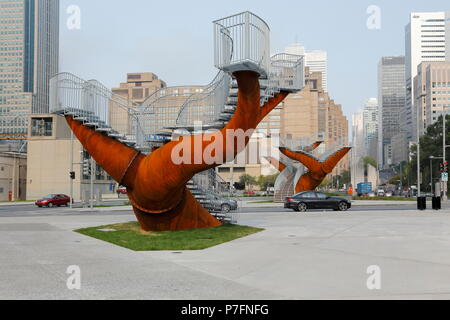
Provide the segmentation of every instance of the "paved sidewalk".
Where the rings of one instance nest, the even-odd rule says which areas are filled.
[[[358,201],[352,200],[352,206],[398,206],[396,205],[405,206],[416,206],[416,202],[412,201],[387,201],[379,200],[381,201],[371,200],[356,200]],[[241,202],[241,207],[246,208],[256,208],[260,207],[269,208],[281,208],[285,205],[282,203],[258,203],[258,201],[245,201]],[[431,206],[431,201],[429,203]]]
[[[391,212],[385,210],[341,213],[329,212],[312,212],[305,214],[290,212],[241,213],[240,224],[264,227],[266,231],[212,248],[200,251],[172,252],[135,252],[75,233],[74,229],[136,220],[132,214],[112,215],[57,215],[58,208],[52,216],[12,217],[0,218],[0,299],[317,299],[381,299],[385,298],[394,299],[450,299],[450,209],[436,213],[411,211]],[[80,266],[82,274],[82,289],[73,291],[66,289],[67,268],[72,265]],[[369,291],[366,285],[368,277],[367,268],[375,264],[381,268],[381,290]]]

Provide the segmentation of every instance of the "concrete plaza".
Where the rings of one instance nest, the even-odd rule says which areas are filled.
[[[360,206],[347,213],[324,212],[296,213],[279,208],[243,209],[239,216],[239,223],[266,228],[264,232],[202,251],[176,252],[135,252],[75,233],[74,229],[135,220],[130,211],[102,212],[90,213],[66,209],[30,210],[23,216],[0,216],[0,299],[366,299],[450,299],[450,210],[418,212],[411,210],[391,210],[387,209],[365,210]],[[381,290],[368,290],[367,285],[367,268],[373,265],[381,267]],[[67,268],[72,265],[81,267],[81,290],[67,289]]]

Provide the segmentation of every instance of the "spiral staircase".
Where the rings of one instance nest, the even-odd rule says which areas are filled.
[[[232,74],[237,71],[248,70],[260,73],[261,106],[281,91],[296,92],[304,88],[304,66],[303,57],[284,53],[270,56],[270,29],[264,21],[249,11],[214,21],[214,49],[215,67],[220,70],[211,83],[194,93],[189,92],[185,87],[174,87],[162,88],[150,96],[141,104],[137,104],[113,93],[95,79],[87,81],[69,73],[60,73],[50,80],[50,112],[65,116],[70,115],[84,124],[146,154],[181,135],[195,134],[210,130],[218,130],[224,127],[233,116],[237,106],[238,85]],[[217,185],[227,185],[218,176],[213,170],[194,177],[187,185],[201,204],[207,209],[209,208],[205,195],[214,190]],[[207,175],[208,179],[201,179],[202,175]]]

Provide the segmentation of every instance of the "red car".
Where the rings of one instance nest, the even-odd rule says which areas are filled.
[[[127,190],[126,187],[119,187],[117,190],[117,192],[119,195],[123,194],[121,195],[125,195],[127,194]]]
[[[69,206],[70,202],[70,197],[66,195],[60,194],[53,194],[47,196],[40,200],[36,201],[37,202],[35,204],[39,207],[50,207],[59,206],[57,207],[64,206]]]

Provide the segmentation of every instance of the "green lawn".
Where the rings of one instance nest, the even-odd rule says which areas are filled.
[[[194,250],[201,250],[263,231],[264,229],[227,224],[219,227],[207,229],[198,229],[183,231],[145,232],[141,230],[137,222],[126,223],[75,230],[75,232],[124,247],[136,251],[167,251]],[[111,230],[116,231],[100,231],[100,229]]]
[[[415,201],[417,200],[413,198],[397,197],[353,197],[353,200],[366,200],[385,201]]]
[[[260,201],[250,202],[250,204],[267,204],[274,203],[274,201],[266,200],[268,201]]]

